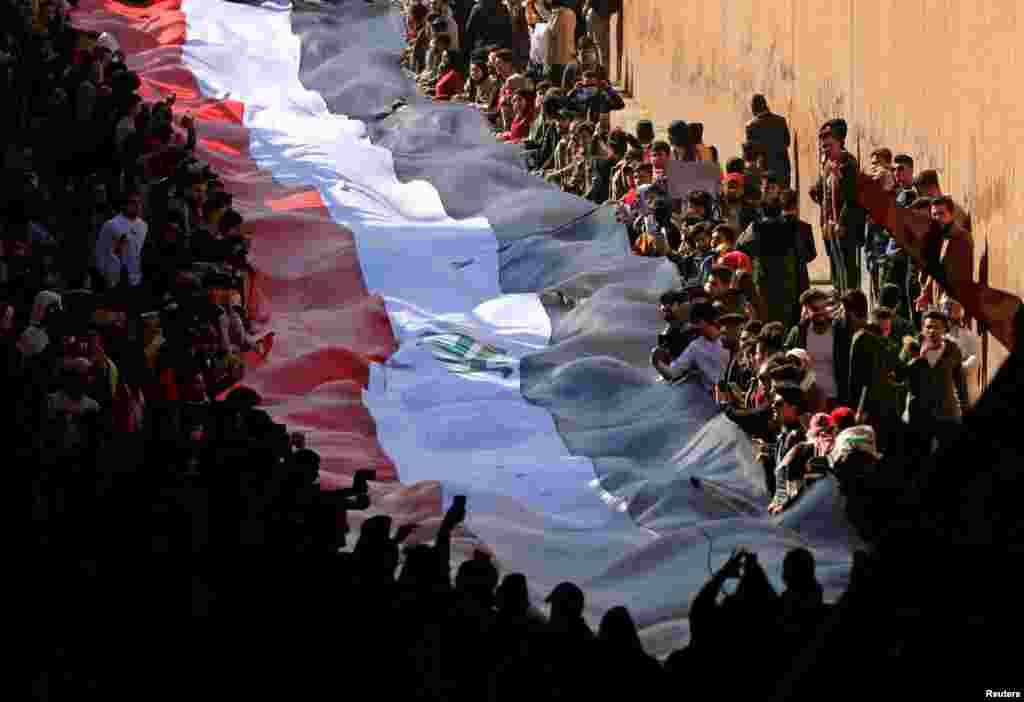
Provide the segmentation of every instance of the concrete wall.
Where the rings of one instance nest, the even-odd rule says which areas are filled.
[[[1024,295],[1024,197],[1018,165],[1024,155],[1024,36],[1020,22],[1024,4],[1014,0],[627,0],[622,14],[613,25],[611,73],[646,108],[660,128],[676,117],[705,123],[705,143],[716,144],[723,159],[738,154],[752,93],[765,93],[773,110],[786,116],[799,142],[803,218],[815,223],[818,212],[806,193],[816,172],[816,128],[827,119],[840,115],[850,123],[849,150],[866,162],[871,149],[881,146],[913,154],[917,169],[937,168],[944,189],[973,214],[978,262],[988,249],[989,284]],[[989,354],[989,372],[997,368],[1006,351],[993,340]],[[828,276],[825,261],[817,273]]]

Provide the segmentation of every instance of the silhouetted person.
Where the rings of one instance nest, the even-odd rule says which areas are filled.
[[[823,615],[823,590],[815,577],[815,562],[813,554],[803,547],[790,550],[784,558],[782,578],[786,588],[780,596],[780,632],[789,648],[796,648],[810,637]]]
[[[537,674],[538,667],[544,662],[540,652],[547,629],[547,622],[540,614],[531,608],[526,578],[521,573],[513,573],[506,576],[496,592],[497,617],[494,640],[495,650],[495,665],[490,676],[488,688],[488,699],[492,702],[520,702],[525,699],[535,699],[547,693],[545,680]]]
[[[598,682],[590,673],[596,651],[596,637],[583,618],[584,594],[579,587],[570,582],[562,582],[549,594],[545,601],[551,605],[548,627],[543,648],[544,668],[550,688],[550,698],[557,700],[576,700],[588,698],[589,685],[597,686]]]
[[[641,642],[634,622],[626,607],[618,606],[609,610],[602,619],[598,632],[599,662],[603,670],[616,670],[616,674],[606,677],[602,685],[606,699],[627,699],[641,686],[655,697],[663,684],[663,669],[656,659],[645,652]]]

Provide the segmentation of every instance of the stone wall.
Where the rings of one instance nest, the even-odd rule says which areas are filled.
[[[1018,20],[1024,9],[1018,0],[625,0],[623,13],[613,25],[611,72],[663,128],[673,118],[704,122],[706,143],[717,145],[723,159],[738,154],[752,93],[765,93],[773,110],[787,116],[797,140],[804,219],[816,222],[817,209],[806,194],[817,170],[815,128],[830,117],[843,116],[850,125],[848,149],[866,162],[872,149],[883,146],[913,154],[917,169],[937,168],[944,189],[973,214],[978,263],[987,251],[989,283],[1024,295],[1024,193],[1017,164],[1024,155],[1024,96],[1024,37]],[[994,340],[987,359],[990,375],[1006,353]],[[815,273],[827,277],[827,263],[821,260]]]

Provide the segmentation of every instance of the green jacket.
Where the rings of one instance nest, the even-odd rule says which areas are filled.
[[[899,388],[893,384],[891,377],[897,370],[898,358],[886,340],[862,329],[854,335],[850,347],[849,376],[849,387],[848,394],[851,408],[856,410],[863,390],[867,389],[864,407],[865,412],[881,424],[898,421],[901,413]]]
[[[539,111],[536,115],[531,125],[528,140],[531,142],[538,144],[543,140],[546,123],[543,111]]]

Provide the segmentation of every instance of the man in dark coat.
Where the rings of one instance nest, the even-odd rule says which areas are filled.
[[[816,245],[812,226],[807,222],[800,219],[798,209],[798,194],[795,190],[787,189],[782,192],[780,196],[783,210],[783,217],[788,221],[793,222],[797,230],[796,241],[797,252],[799,261],[798,269],[799,277],[799,295],[811,287],[808,266],[817,256]]]
[[[886,446],[899,423],[901,411],[900,394],[894,383],[897,362],[896,355],[886,339],[868,329],[868,310],[867,299],[862,291],[849,291],[843,298],[844,314],[848,328],[851,333],[847,396],[851,407],[859,410],[858,423],[870,424],[874,428],[880,444]],[[861,405],[862,394],[865,400]]]
[[[492,44],[505,48],[513,48],[513,35],[511,22],[508,14],[499,10],[496,0],[478,0],[470,11],[464,28],[465,42],[464,49],[469,52],[481,47]]]
[[[765,96],[758,94],[753,96],[751,103],[753,118],[745,125],[746,142],[759,145],[766,159],[766,167],[777,174],[783,187],[789,187],[791,175],[791,164],[788,152],[790,144],[790,131],[786,120],[783,116],[770,112]]]
[[[779,197],[773,196],[766,200],[763,207],[764,217],[750,226],[737,242],[737,248],[749,256],[753,264],[753,277],[765,322],[779,321],[788,329],[796,323],[800,281],[799,270],[802,264],[798,256],[797,229],[796,222],[782,217],[782,207]]]

